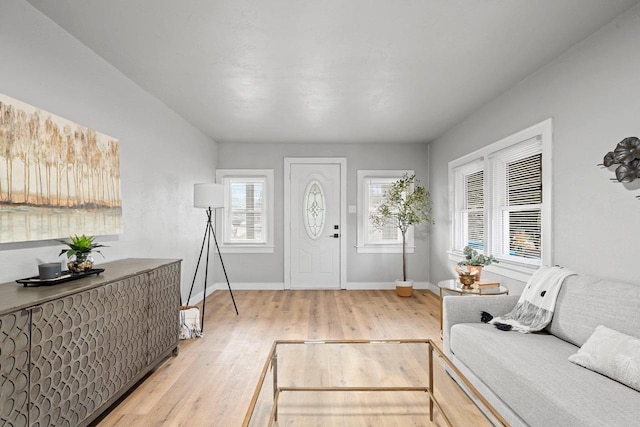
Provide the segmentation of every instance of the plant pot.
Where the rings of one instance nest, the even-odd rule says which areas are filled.
[[[467,267],[467,271],[470,272],[473,270],[476,270],[475,281],[480,281],[481,274],[483,266],[474,266],[468,265]]]
[[[460,274],[459,276],[459,280],[462,285],[463,288],[467,289],[471,287],[475,281],[475,275],[471,274]]]
[[[412,296],[413,286],[413,281],[408,281],[396,280],[395,283],[397,295],[403,297],[410,297]]]
[[[93,258],[90,253],[76,253],[73,257],[67,264],[68,269],[73,273],[82,273],[91,270],[93,267],[94,262]]]

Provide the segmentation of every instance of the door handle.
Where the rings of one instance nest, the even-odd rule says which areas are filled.
[[[333,234],[328,236],[331,238],[338,238],[341,236],[337,233]]]

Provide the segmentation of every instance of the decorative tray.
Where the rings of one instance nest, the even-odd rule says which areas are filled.
[[[38,276],[22,279],[16,280],[17,283],[23,284],[24,287],[49,286],[58,284],[83,278],[89,276],[94,275],[98,275],[106,270],[100,268],[96,268],[85,272],[79,273],[73,273],[69,270],[61,272],[61,276],[53,279],[42,279]]]

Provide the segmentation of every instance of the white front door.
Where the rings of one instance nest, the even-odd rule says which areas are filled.
[[[343,237],[341,219],[341,181],[342,165],[334,163],[290,163],[289,194],[285,194],[289,201],[288,205],[290,222],[289,243],[289,284],[291,289],[339,289],[341,284],[341,243]]]

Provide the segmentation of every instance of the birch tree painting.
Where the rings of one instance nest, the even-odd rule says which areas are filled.
[[[118,141],[94,130],[41,110],[0,93],[0,243],[59,238],[75,234],[98,235],[117,234],[121,232],[121,203]]]

